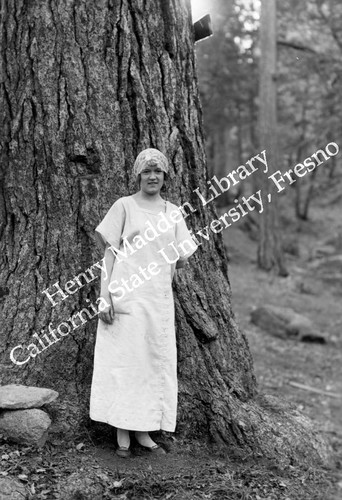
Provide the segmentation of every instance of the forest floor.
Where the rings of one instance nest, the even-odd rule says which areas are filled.
[[[50,442],[40,451],[3,443],[0,447],[0,474],[19,478],[25,484],[32,499],[126,499],[182,499],[301,500],[337,500],[342,498],[342,398],[335,395],[342,395],[342,325],[341,308],[342,274],[342,209],[339,189],[331,187],[328,197],[316,201],[310,212],[310,221],[297,222],[289,215],[285,221],[284,240],[289,253],[286,254],[289,275],[286,279],[261,271],[256,266],[257,244],[246,232],[237,227],[230,228],[224,235],[229,258],[229,274],[232,290],[233,309],[240,325],[249,341],[260,391],[285,397],[315,421],[331,445],[334,452],[334,466],[330,469],[321,469],[314,466],[301,467],[291,466],[280,468],[265,460],[255,461],[246,456],[238,455],[232,450],[224,451],[199,443],[188,442],[166,436],[158,436],[168,452],[165,456],[156,456],[135,447],[131,458],[124,460],[115,456],[114,438],[98,440],[83,436],[74,443]],[[310,343],[292,339],[282,339],[264,331],[251,323],[250,314],[253,309],[265,304],[289,307],[309,318],[326,339],[326,344]],[[69,497],[63,491],[77,491],[79,485],[79,493]],[[332,264],[329,259],[334,255],[341,257]],[[295,387],[292,383],[302,383],[306,389]]]

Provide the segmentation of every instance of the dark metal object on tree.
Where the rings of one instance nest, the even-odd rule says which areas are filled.
[[[212,35],[213,33],[211,25],[211,18],[209,14],[208,14],[196,22],[194,24],[194,28],[195,42],[202,40]]]

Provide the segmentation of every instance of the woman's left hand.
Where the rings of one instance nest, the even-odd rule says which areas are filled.
[[[176,265],[176,269],[182,268],[186,265],[187,259],[183,259],[181,258],[177,261]]]

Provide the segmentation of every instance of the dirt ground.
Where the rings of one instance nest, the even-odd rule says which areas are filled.
[[[342,498],[342,327],[341,304],[342,280],[342,203],[336,189],[332,187],[329,196],[312,207],[309,221],[299,223],[288,213],[283,238],[288,251],[286,255],[289,277],[283,278],[256,269],[257,246],[255,241],[237,226],[226,231],[224,238],[229,258],[229,274],[232,290],[234,312],[249,341],[260,391],[283,396],[295,404],[304,413],[314,419],[334,450],[335,467],[329,470],[312,467],[298,468],[291,466],[281,469],[266,461],[255,462],[230,450],[222,450],[199,443],[190,443],[167,435],[157,436],[169,452],[163,456],[156,456],[133,446],[133,458],[123,460],[115,456],[114,438],[99,441],[89,436],[81,436],[71,445],[51,441],[40,453],[27,447],[14,447],[5,442],[0,447],[0,474],[18,477],[26,485],[30,498],[44,499],[67,498],[62,487],[75,492],[70,498],[81,499],[169,499],[322,500],[337,500]],[[263,331],[250,322],[250,312],[264,303],[289,307],[309,318],[326,339],[326,344],[309,343],[291,339],[285,340]],[[305,389],[294,387],[293,383],[304,384]],[[83,484],[78,493],[76,485]],[[89,481],[89,488],[83,489]]]

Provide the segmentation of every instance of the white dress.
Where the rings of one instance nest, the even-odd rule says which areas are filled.
[[[166,430],[175,431],[177,406],[177,362],[172,281],[177,258],[188,258],[197,248],[177,207],[165,201],[165,213],[155,212],[140,207],[131,195],[116,201],[96,230],[103,244],[108,243],[123,253],[117,253],[110,281],[115,314],[114,322],[110,326],[99,319],[98,323],[90,404],[90,417],[94,420],[107,423],[118,428],[141,431]],[[187,239],[186,248],[181,244]]]

